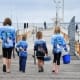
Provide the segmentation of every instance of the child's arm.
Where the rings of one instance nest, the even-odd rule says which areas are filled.
[[[64,38],[64,36],[62,41],[63,43],[63,47],[65,51],[67,51],[67,47],[66,44],[67,46],[65,39]]]
[[[45,54],[48,55],[48,51],[46,43],[46,42],[45,40],[44,45]]]
[[[34,44],[34,51],[37,51],[37,41],[35,41]]]
[[[20,45],[20,41],[18,41],[15,45],[16,50],[19,52]]]

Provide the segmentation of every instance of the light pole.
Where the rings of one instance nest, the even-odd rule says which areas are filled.
[[[58,4],[56,0],[54,0],[54,2],[56,5],[56,15],[55,24],[57,27],[58,23]]]
[[[56,14],[55,25],[58,26],[61,21],[64,21],[64,0],[54,0],[54,2],[56,5]]]

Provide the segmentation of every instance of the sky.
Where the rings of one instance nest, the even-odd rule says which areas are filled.
[[[55,5],[54,0],[0,0],[0,22],[1,22],[3,21],[5,17],[9,17],[11,18],[13,22],[18,22],[16,21],[21,22],[37,23],[41,23],[45,21],[48,22],[53,22],[55,17],[56,17],[56,3]],[[72,17],[75,16],[76,18],[76,22],[80,22],[80,0],[64,0],[64,22],[69,22]]]

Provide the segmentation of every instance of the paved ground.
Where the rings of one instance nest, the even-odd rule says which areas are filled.
[[[75,56],[71,56],[71,63],[69,64],[65,64],[67,65],[63,64],[62,59],[61,60],[60,72],[57,74],[51,72],[52,70],[52,60],[48,62],[45,62],[44,68],[45,68],[44,72],[43,73],[39,73],[37,69],[37,65],[34,65],[34,59],[32,58],[33,50],[32,51],[33,47],[33,36],[28,39],[29,43],[30,47],[29,45],[28,53],[28,57],[26,69],[26,72],[24,73],[19,72],[18,67],[19,67],[18,64],[18,60],[19,62],[18,57],[17,55],[15,59],[12,58],[11,73],[3,73],[2,70],[2,58],[0,58],[0,80],[80,80],[80,60]],[[49,51],[49,55],[52,56],[51,51],[50,40],[49,42],[50,38],[50,36],[49,38],[47,37],[44,38],[47,40],[48,46],[47,44]],[[48,36],[50,35],[50,31],[49,33],[48,31],[49,35],[46,35],[46,31],[45,33],[45,36]]]
[[[18,59],[17,55],[15,59],[12,58],[11,73],[3,73],[2,70],[2,61],[0,58],[0,80],[80,80],[80,60],[77,60],[77,57],[74,61],[73,57],[70,64],[63,65],[65,64],[62,63],[62,59],[61,61],[60,72],[57,74],[51,72],[52,68],[52,60],[48,62],[45,62],[45,67],[44,65],[45,71],[43,73],[39,73],[37,69],[37,65],[34,65],[34,61],[31,54],[29,56],[28,54],[28,59],[26,69],[26,73],[23,73],[19,72],[18,67],[19,67],[18,64]]]

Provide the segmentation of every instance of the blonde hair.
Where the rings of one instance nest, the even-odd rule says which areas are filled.
[[[38,39],[42,39],[42,32],[40,31],[39,30],[36,34],[36,38]]]
[[[59,26],[56,26],[54,30],[54,34],[60,33],[61,31]]]

